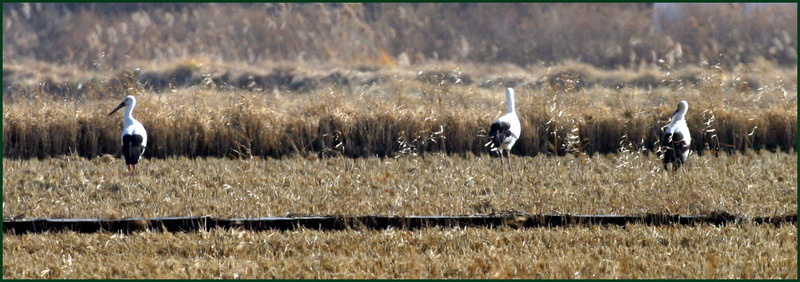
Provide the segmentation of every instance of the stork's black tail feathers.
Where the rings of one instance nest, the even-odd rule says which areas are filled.
[[[143,137],[140,135],[123,135],[122,139],[123,141],[123,154],[127,165],[138,164],[139,161],[145,150],[145,146],[142,145],[143,141]]]
[[[506,122],[496,122],[491,125],[489,132],[489,136],[491,141],[494,148],[499,148],[505,139],[513,135],[510,130],[510,123]]]
[[[687,160],[685,153],[689,150],[689,146],[685,142],[683,136],[679,131],[674,133],[665,133],[661,141],[663,158],[663,162],[665,166],[670,163],[673,163],[673,168],[676,169],[681,166],[685,164]]]

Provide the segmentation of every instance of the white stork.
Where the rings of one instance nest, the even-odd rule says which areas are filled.
[[[511,176],[511,181],[513,184],[513,169],[511,165],[511,157],[510,150],[520,136],[521,130],[521,125],[515,110],[514,88],[506,88],[506,103],[508,108],[508,112],[493,122],[489,131],[490,142],[492,145],[492,151],[498,151],[501,159],[501,165],[503,162],[503,151],[508,151],[508,165]]]
[[[134,96],[129,95],[124,98],[123,102],[116,107],[109,115],[110,116],[122,107],[126,107],[123,117],[123,122],[124,126],[121,137],[123,153],[130,177],[132,176],[140,159],[144,153],[147,142],[147,134],[143,125],[132,116],[132,112],[136,104],[136,100]]]
[[[671,120],[661,141],[663,156],[663,160],[665,171],[669,163],[672,163],[673,171],[677,171],[678,168],[684,165],[687,161],[691,139],[690,133],[685,119],[685,115],[689,107],[687,101],[680,101],[677,109],[672,115]]]

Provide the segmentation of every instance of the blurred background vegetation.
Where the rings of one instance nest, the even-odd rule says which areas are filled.
[[[3,63],[34,60],[73,65],[83,69],[117,69],[132,60],[160,61],[191,56],[203,56],[218,60],[256,63],[268,61],[365,62],[385,60],[406,62],[412,64],[440,60],[461,62],[510,63],[522,66],[536,63],[574,60],[603,68],[634,67],[663,60],[671,65],[704,63],[734,65],[762,58],[781,65],[797,65],[797,4],[682,4],[678,3],[656,4],[546,4],[412,3],[406,4],[384,3],[317,4],[229,3],[133,3],[115,4],[93,3],[3,3]]]

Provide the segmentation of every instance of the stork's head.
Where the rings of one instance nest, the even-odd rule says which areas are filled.
[[[672,117],[672,122],[684,119],[685,114],[688,110],[688,103],[683,100],[678,103],[678,106],[676,110],[673,114]]]
[[[675,113],[685,114],[688,110],[689,106],[687,102],[684,100],[683,100],[679,102],[679,103]]]
[[[134,96],[130,95],[126,96],[125,96],[122,102],[110,113],[109,112],[109,116],[111,115],[123,107],[128,106],[129,108],[134,106],[136,104],[136,100]]]

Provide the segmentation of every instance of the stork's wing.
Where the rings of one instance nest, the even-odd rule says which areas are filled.
[[[490,128],[489,135],[494,146],[495,147],[499,147],[504,141],[510,137],[519,138],[514,134],[510,131],[511,125],[509,122],[501,121],[495,121]]]

